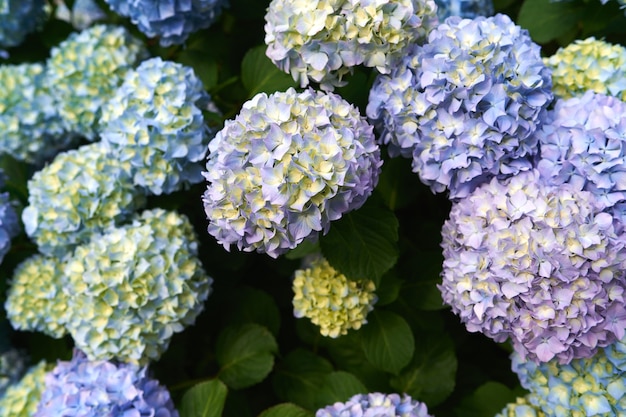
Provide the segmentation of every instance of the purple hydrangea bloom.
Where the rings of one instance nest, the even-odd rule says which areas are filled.
[[[46,3],[45,0],[0,0],[0,47],[13,47],[21,44],[27,35],[39,29],[47,17]]]
[[[117,364],[106,361],[89,361],[81,351],[75,349],[72,361],[59,361],[54,369],[45,376],[45,386],[36,412],[33,417],[63,416],[68,417],[134,416],[179,417],[175,408],[167,389],[146,374],[148,369],[129,364]]]
[[[625,301],[624,297],[626,257],[625,239],[616,233],[612,216],[602,211],[592,194],[568,185],[554,186],[545,184],[535,169],[502,181],[495,178],[452,206],[450,217],[443,225],[443,281],[439,288],[445,301],[472,332],[480,331],[499,342],[511,339],[516,351],[527,360],[546,361],[555,358],[564,364],[574,358],[589,357],[597,350],[624,336],[626,327]]]
[[[361,207],[377,183],[381,165],[380,153],[373,134],[373,129],[352,105],[337,95],[308,89],[301,93],[289,90],[268,95],[260,93],[244,104],[240,113],[234,120],[226,121],[224,127],[209,144],[210,153],[204,175],[210,183],[203,199],[209,222],[208,231],[228,250],[233,243],[241,250],[263,253],[276,257],[294,248],[306,239],[316,240],[319,232],[327,233],[331,221],[339,219],[345,212]]]
[[[547,106],[552,100],[550,72],[542,61],[538,45],[532,42],[527,31],[514,24],[508,16],[499,14],[493,17],[478,17],[472,20],[452,16],[430,33],[428,42],[422,46],[416,45],[388,75],[379,75],[370,92],[367,114],[381,133],[380,141],[388,145],[391,156],[401,155],[413,158],[413,169],[434,193],[449,189],[451,199],[464,197],[478,185],[492,178],[512,175],[531,168],[531,157],[536,151],[537,140],[533,133],[541,123]]]
[[[175,44],[183,44],[193,32],[207,28],[216,21],[221,14],[223,8],[228,6],[228,0],[104,0],[115,12],[130,19],[139,29],[143,33],[149,37],[160,37],[160,44],[165,47]]]
[[[437,7],[437,14],[440,20],[442,21],[451,16],[459,16],[463,18],[473,18],[479,16],[491,16],[494,12],[493,0],[435,0]]]
[[[338,402],[334,404],[318,410],[315,417],[399,417],[432,417],[428,412],[426,404],[414,400],[409,396],[405,394],[402,397],[397,394],[370,393],[368,394],[358,394],[353,396],[345,403]]]

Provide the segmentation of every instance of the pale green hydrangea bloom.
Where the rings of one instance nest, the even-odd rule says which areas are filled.
[[[45,387],[45,375],[52,367],[42,360],[40,363],[30,368],[20,381],[8,388],[4,396],[0,400],[0,416],[5,417],[31,417],[36,411],[43,391]]]
[[[293,304],[295,318],[308,317],[312,323],[320,327],[320,333],[324,336],[335,338],[347,334],[348,330],[353,329],[358,330],[363,324],[367,323],[366,316],[372,310],[377,298],[375,294],[375,285],[371,280],[357,281],[348,280],[345,275],[336,270],[323,257],[312,261],[307,269],[296,270],[292,285],[294,293]]]

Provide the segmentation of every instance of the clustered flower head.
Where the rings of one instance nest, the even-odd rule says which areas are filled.
[[[574,358],[587,357],[625,335],[626,327],[625,301],[624,297],[626,257],[625,240],[615,232],[613,217],[599,208],[592,194],[567,185],[551,186],[542,182],[538,173],[534,170],[521,173],[505,181],[494,179],[453,205],[449,218],[443,225],[443,281],[439,288],[445,301],[460,318],[470,332],[480,331],[499,342],[511,339],[516,351],[528,361],[545,361],[555,358],[564,364]]]
[[[349,279],[330,265],[326,259],[320,257],[311,262],[306,269],[296,270],[292,285],[294,293],[293,302],[294,316],[298,318],[306,317],[310,319],[312,323],[320,327],[320,333],[324,336],[335,338],[346,334],[351,329],[358,330],[362,325],[367,323],[366,315],[372,310],[377,298],[375,294],[375,285],[371,280],[355,281]]]
[[[338,402],[334,404],[318,410],[315,417],[367,417],[371,416],[384,417],[432,417],[428,412],[426,404],[414,400],[409,396],[405,394],[402,397],[397,394],[369,393],[367,394],[358,394],[353,396],[345,403]]]
[[[552,100],[550,72],[541,60],[539,46],[531,41],[527,31],[514,24],[508,16],[500,14],[493,17],[478,17],[472,20],[454,16],[447,19],[430,33],[428,42],[422,46],[415,46],[388,75],[379,75],[370,92],[367,114],[380,132],[380,142],[388,145],[391,156],[401,155],[413,158],[413,169],[434,193],[449,190],[450,199],[465,197],[474,187],[492,178],[512,175],[531,168],[530,158],[536,151],[537,140],[533,134],[542,121],[547,106]]]
[[[46,65],[45,79],[55,100],[55,104],[67,131],[78,133],[90,140],[94,140],[98,132],[98,120],[102,106],[122,83],[125,73],[147,57],[147,50],[141,41],[134,37],[123,27],[104,25],[97,25],[80,32],[73,32],[67,39],[51,50]]]
[[[0,153],[6,153],[19,160],[35,164],[40,164],[60,151],[69,147],[75,142],[75,136],[66,133],[63,128],[61,120],[53,102],[53,98],[45,81],[45,67],[37,62],[32,64],[10,65],[0,65],[0,83],[3,87],[0,91],[0,130],[2,134],[0,138]]]
[[[620,45],[611,43],[591,37],[583,40],[577,40],[564,47],[560,48],[555,54],[548,58],[544,58],[545,64],[552,70],[553,94],[562,98],[568,98],[581,95],[589,90],[608,95],[614,96],[623,100],[626,99],[626,78],[624,74],[624,67],[626,67],[626,48]]]
[[[34,417],[62,416],[66,417],[99,416],[144,416],[179,417],[167,389],[147,375],[147,369],[130,364],[117,364],[103,360],[89,361],[84,353],[75,349],[72,361],[59,361],[54,369],[45,376],[45,385]]]
[[[532,404],[529,399],[530,395],[525,396],[527,397],[518,397],[515,403],[509,403],[501,412],[496,415],[496,417],[546,417],[546,414],[544,413],[537,407]]]
[[[48,14],[45,0],[0,0],[0,47],[13,47],[21,44],[27,35],[39,29],[47,18]]]
[[[24,353],[16,349],[9,349],[0,354],[0,399],[3,397],[7,389],[14,384],[18,383],[26,371],[26,358]]]
[[[207,276],[198,257],[198,244],[191,224],[187,218],[174,212],[168,212],[161,209],[146,210],[130,224],[116,228],[110,228],[100,235],[94,235],[89,243],[77,247],[65,267],[63,289],[69,299],[67,329],[73,338],[76,347],[86,353],[90,360],[109,360],[114,358],[129,363],[146,363],[151,360],[157,360],[167,348],[172,336],[194,322],[209,295],[212,279]]]
[[[130,18],[131,22],[137,26],[140,31],[149,37],[159,37],[160,45],[164,47],[184,43],[192,33],[207,28],[213,24],[221,14],[223,9],[228,6],[228,0],[162,0],[158,1],[152,0],[105,0],[113,11],[123,16]]]
[[[337,95],[308,89],[301,93],[289,90],[268,95],[261,93],[245,103],[237,118],[226,122],[224,127],[209,144],[209,155],[204,176],[210,183],[203,197],[205,210],[209,220],[208,232],[228,250],[232,244],[245,251],[255,251],[275,257],[292,249],[306,239],[315,240],[320,232],[327,233],[331,221],[339,219],[345,212],[361,207],[377,183],[382,163],[372,128],[353,106]]]
[[[0,397],[0,416],[15,417],[32,417],[36,411],[42,393],[44,389],[44,382],[45,376],[50,367],[45,361],[41,361],[36,365],[31,367],[21,379],[21,380],[8,388],[4,396]]]
[[[18,234],[20,230],[20,226],[18,217],[15,206],[8,193],[0,193],[0,263],[1,263],[5,255],[9,252],[12,238]],[[0,189],[4,187],[4,172],[0,171]]]
[[[102,142],[82,146],[77,149],[58,154],[52,162],[36,173],[28,182],[29,204],[22,213],[22,218],[26,232],[37,244],[41,253],[63,257],[73,246],[87,241],[92,233],[96,233],[113,224],[119,223],[129,218],[135,210],[144,203],[143,193],[134,187],[124,167],[114,157],[109,157]]]
[[[442,21],[451,16],[459,16],[463,18],[474,18],[478,16],[491,16],[494,12],[493,0],[435,0],[437,7],[437,14],[440,21]]]
[[[529,400],[532,405],[542,410],[546,417],[559,417],[563,416],[580,417],[592,416],[603,417],[610,417],[626,415],[626,339],[622,339],[600,350],[591,357],[572,360],[569,364],[560,364],[554,360],[540,364],[525,361],[517,354],[512,355],[513,371],[517,373],[523,387],[530,391]]]
[[[540,154],[536,165],[542,176],[548,181],[555,184],[569,183],[579,189],[583,189],[592,193],[602,208],[610,208],[626,199],[626,104],[617,98],[589,91],[582,96],[557,100],[553,110],[549,112],[547,121],[537,133],[539,140]]]
[[[64,326],[67,320],[68,311],[68,298],[62,290],[62,275],[63,259],[36,254],[25,260],[16,267],[8,290],[5,305],[6,315],[14,329],[26,331],[39,331],[55,338],[61,338],[67,333]]]
[[[112,155],[122,162],[130,164],[130,174],[135,184],[148,189],[154,194],[169,193],[179,190],[185,185],[202,182],[202,166],[199,162],[205,158],[209,137],[209,133],[201,111],[210,104],[210,96],[204,91],[202,83],[190,67],[157,58],[153,58],[142,63],[136,70],[127,73],[122,85],[103,107],[100,123],[102,132],[101,137]]]
[[[332,91],[334,87],[345,85],[344,76],[353,72],[354,66],[363,65],[376,68],[380,73],[389,73],[395,60],[402,56],[408,45],[422,41],[428,32],[437,24],[436,7],[434,0],[272,0],[265,17],[265,42],[268,46],[266,54],[281,70],[288,73],[305,88],[311,80],[321,84],[322,89]]]

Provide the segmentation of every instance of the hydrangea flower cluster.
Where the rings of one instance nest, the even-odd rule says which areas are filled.
[[[451,16],[459,16],[463,18],[474,18],[480,16],[491,16],[494,12],[493,0],[435,0],[437,7],[437,14],[440,21],[442,21]]]
[[[209,155],[204,176],[210,183],[203,197],[205,210],[209,220],[208,232],[228,250],[232,244],[245,251],[255,251],[276,257],[295,247],[306,239],[315,240],[320,231],[327,233],[331,221],[339,219],[344,213],[361,207],[376,185],[382,163],[372,128],[353,106],[337,95],[308,89],[301,93],[290,89],[267,96],[262,92],[244,104],[237,118],[226,122],[224,127],[209,144]]]
[[[294,0],[272,0],[265,17],[265,42],[268,46],[266,54],[282,71],[289,73],[303,88],[313,81],[320,84],[322,89],[332,91],[334,87],[345,85],[344,77],[352,72],[355,66],[362,65],[375,68],[382,73],[389,73],[395,60],[401,57],[408,45],[422,41],[426,35],[437,23],[436,6],[434,0],[316,0],[312,1]]]
[[[4,396],[0,397],[0,416],[15,417],[32,417],[36,411],[42,393],[44,389],[44,382],[45,376],[50,367],[45,361],[41,361],[36,365],[31,367],[22,378],[20,381],[8,388]]]
[[[593,416],[604,417],[620,416],[626,414],[626,339],[622,338],[588,358],[576,359],[565,365],[552,361],[539,364],[532,362],[527,362],[517,355],[512,355],[512,369],[518,374],[522,386],[532,392],[528,397],[532,405],[542,410],[546,417],[570,416],[575,417]]]
[[[75,32],[59,45],[51,49],[50,56],[46,64],[45,80],[55,100],[55,104],[67,131],[74,132],[92,140],[96,138],[101,107],[114,93],[117,88],[121,85],[126,72],[147,57],[147,50],[141,41],[131,35],[125,28],[107,25],[97,25],[80,32]]]
[[[0,193],[0,264],[4,257],[10,250],[12,238],[18,234],[20,230],[20,226],[17,213],[14,205],[10,198],[9,194],[5,192],[6,193]],[[4,173],[0,170],[0,189],[4,187]]]
[[[156,2],[152,0],[105,0],[113,11],[128,18],[137,26],[140,31],[149,37],[159,37],[160,45],[164,47],[184,43],[191,34],[212,25],[222,13],[223,8],[228,7],[228,0],[168,0]]]
[[[210,104],[210,96],[204,91],[202,83],[190,67],[156,58],[144,61],[135,71],[128,71],[122,85],[103,107],[100,125],[102,130],[101,137],[111,155],[115,155],[122,163],[130,165],[130,174],[135,184],[145,188],[154,194],[169,193],[180,190],[184,185],[202,182],[202,166],[199,162],[205,158],[209,136],[201,110]]]
[[[300,269],[295,272],[292,287],[294,292],[293,305],[294,316],[298,318],[306,317],[310,319],[312,323],[320,327],[320,333],[324,336],[335,338],[346,334],[351,329],[358,330],[362,325],[367,323],[366,315],[372,310],[377,298],[375,294],[375,285],[371,280],[357,281],[349,280],[342,274],[331,266],[326,259],[320,257],[311,262],[307,269]]]
[[[590,191],[603,208],[613,207],[616,203],[626,200],[626,163],[624,159],[626,155],[626,104],[617,98],[588,91],[583,96],[557,100],[553,110],[549,112],[546,124],[537,133],[540,146],[540,156],[536,164],[543,178],[554,184],[569,183],[579,189]]]
[[[89,361],[84,353],[76,350],[71,361],[59,361],[54,369],[45,376],[45,385],[37,410],[32,417],[64,416],[68,417],[91,416],[148,416],[179,417],[178,413],[175,409],[168,390],[153,379],[147,376],[147,370],[131,364],[116,364],[106,361]]]
[[[45,81],[45,67],[37,62],[32,64],[10,65],[0,65],[0,83],[3,87],[0,91],[0,130],[2,134],[0,138],[0,153],[6,153],[19,160],[38,165],[60,151],[73,145],[76,137],[65,133],[59,116],[53,102],[53,98]]]
[[[8,387],[19,382],[26,370],[26,359],[24,354],[20,351],[16,349],[10,349],[0,354],[0,399],[3,397]]]
[[[318,410],[315,417],[366,417],[370,416],[385,417],[432,417],[428,412],[426,404],[414,400],[408,395],[401,396],[397,394],[369,393],[367,394],[358,394],[353,396],[345,403],[338,402],[334,404]]]
[[[21,44],[27,35],[39,29],[43,22],[47,19],[48,13],[45,0],[0,0],[0,47],[13,47]]]
[[[96,233],[113,224],[117,224],[129,218],[135,210],[144,203],[143,193],[134,187],[124,167],[116,160],[108,156],[106,149],[101,142],[81,146],[77,149],[61,153],[48,165],[34,174],[28,182],[29,204],[21,214],[27,235],[36,242],[41,253],[62,257],[75,245],[86,242],[92,233]]]
[[[64,326],[70,312],[68,308],[68,298],[62,290],[62,276],[63,260],[55,257],[47,257],[40,254],[36,254],[25,260],[15,268],[5,304],[7,317],[15,329],[27,331],[39,331],[55,338],[61,338],[67,333]]]
[[[462,320],[470,332],[480,331],[499,342],[510,338],[517,352],[530,361],[547,361],[555,358],[564,364],[574,358],[587,357],[623,336],[626,330],[624,288],[626,284],[626,251],[624,239],[616,234],[611,214],[601,212],[592,194],[567,185],[549,186],[542,182],[538,172],[533,169],[501,182],[496,179],[478,188],[466,198],[454,204],[442,231],[444,261],[440,289],[443,299]]]
[[[583,40],[577,40],[564,47],[560,48],[555,54],[548,58],[544,58],[545,64],[552,70],[553,94],[562,98],[568,98],[581,95],[589,90],[617,97],[623,100],[626,99],[626,78],[622,69],[626,66],[626,48],[620,45],[610,43],[591,37]]]
[[[74,339],[75,346],[87,354],[91,360],[114,359],[131,363],[146,363],[151,360],[157,360],[166,349],[172,336],[194,322],[209,295],[212,279],[207,276],[198,257],[197,240],[191,224],[187,218],[174,212],[168,212],[161,209],[146,210],[130,224],[117,228],[111,228],[101,235],[95,235],[88,244],[78,246],[64,269],[65,280],[62,287],[69,299],[67,329]]]
[[[432,31],[426,44],[414,47],[388,75],[379,75],[370,92],[367,114],[381,133],[380,142],[388,144],[391,156],[401,155],[413,158],[413,169],[434,193],[449,190],[451,199],[462,198],[478,185],[492,178],[516,174],[531,167],[530,157],[535,153],[537,141],[533,134],[541,122],[547,106],[552,100],[550,72],[542,61],[538,45],[532,42],[527,31],[514,24],[508,16],[500,14],[489,18],[479,17],[472,20],[452,16]]]
[[[542,412],[539,408],[533,405],[530,401],[529,396],[517,398],[515,403],[509,403],[501,412],[496,415],[496,417],[546,417],[546,414]]]

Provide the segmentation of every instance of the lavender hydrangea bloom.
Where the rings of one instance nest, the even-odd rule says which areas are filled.
[[[514,24],[508,16],[499,14],[493,17],[478,17],[472,20],[450,17],[431,32],[427,43],[422,46],[415,46],[389,74],[378,76],[370,92],[367,114],[381,133],[380,142],[388,144],[391,156],[401,155],[413,158],[413,169],[434,193],[448,190],[452,199],[465,197],[478,185],[492,178],[512,175],[531,168],[530,158],[536,151],[537,140],[533,134],[542,121],[547,106],[552,100],[550,72],[541,60],[539,46],[531,41],[527,31]]]
[[[79,134],[93,141],[97,136],[97,124],[102,105],[110,98],[121,84],[126,72],[147,57],[148,53],[143,43],[122,27],[103,25],[97,25],[80,32],[73,33],[62,43],[51,49],[50,56],[46,63],[45,79],[51,93],[55,99],[55,105],[62,119],[66,130]]]
[[[0,130],[2,134],[0,138],[0,153],[6,153],[19,160],[38,165],[53,156],[61,150],[68,148],[76,142],[76,137],[64,131],[61,119],[55,107],[53,98],[45,81],[45,67],[41,64],[6,65],[0,66],[0,83],[3,87],[0,91]]]
[[[578,416],[587,416],[608,417],[626,415],[626,338],[622,339],[600,350],[592,357],[580,359],[574,359],[568,364],[560,364],[554,360],[544,363],[538,364],[531,361],[525,361],[518,355],[512,354],[512,370],[517,373],[522,385],[532,393],[528,397],[530,403],[544,412],[546,417]]]
[[[201,111],[211,104],[209,95],[204,91],[202,83],[190,67],[156,58],[142,62],[136,70],[128,72],[122,85],[103,107],[100,122],[102,139],[110,153],[123,163],[128,163],[134,184],[145,188],[154,194],[170,193],[181,189],[186,185],[202,182],[202,167],[200,163],[205,157],[209,140],[209,133]]]
[[[139,29],[143,33],[149,37],[159,37],[160,45],[166,47],[171,45],[184,43],[192,33],[207,28],[214,23],[221,14],[223,8],[228,7],[228,0],[187,0],[183,1],[177,0],[104,0],[115,12],[130,19]]]
[[[10,349],[0,354],[0,398],[2,398],[6,392],[7,389],[14,384],[18,383],[26,371],[26,357],[24,353],[16,349]]]
[[[315,240],[320,232],[327,233],[331,221],[339,219],[345,212],[361,207],[377,183],[382,163],[372,128],[354,107],[337,95],[308,89],[301,93],[289,90],[268,95],[260,93],[244,104],[240,113],[234,120],[226,121],[225,126],[208,145],[210,153],[204,175],[210,184],[203,198],[205,210],[209,220],[208,232],[228,250],[233,243],[241,250],[263,253],[276,257],[294,248],[306,239]]]
[[[492,180],[453,205],[449,218],[443,225],[443,281],[439,288],[445,301],[473,333],[479,331],[499,342],[511,339],[516,351],[528,360],[545,362],[554,358],[565,364],[574,358],[589,357],[599,349],[623,337],[626,331],[625,301],[624,297],[626,257],[625,240],[616,233],[612,216],[602,211],[592,194],[568,185],[550,186],[542,182],[538,172],[534,170],[521,173],[505,181]]]
[[[50,367],[45,361],[41,361],[37,365],[30,367],[20,381],[10,386],[5,392],[4,396],[0,397],[0,416],[13,417],[32,417],[36,411],[44,388],[44,382],[45,376]]]
[[[48,16],[45,0],[0,0],[0,47],[13,47],[21,44],[27,35],[39,29]]]
[[[358,394],[353,396],[345,403],[338,402],[333,405],[328,406],[317,411],[315,417],[367,417],[371,416],[384,417],[432,417],[428,412],[426,404],[414,400],[408,395],[401,396],[396,394],[370,393],[368,394]]]
[[[11,239],[19,233],[20,229],[20,225],[15,206],[8,193],[0,193],[0,264],[5,256],[9,251],[11,246]],[[0,189],[4,187],[4,173],[0,170]]]
[[[274,0],[270,3],[265,19],[265,42],[268,46],[266,54],[282,71],[288,73],[305,88],[311,80],[321,84],[322,89],[331,91],[337,86],[345,85],[344,75],[352,73],[354,67],[362,64],[368,67],[375,67],[380,73],[389,73],[395,60],[402,56],[409,44],[422,41],[428,32],[437,24],[436,7],[434,0],[348,0],[344,1],[330,0]]]
[[[212,279],[207,276],[198,257],[198,244],[192,225],[185,216],[159,209],[153,209],[136,216],[132,223],[116,228],[110,228],[100,235],[94,235],[89,243],[77,247],[64,268],[62,288],[68,298],[68,317],[66,328],[73,338],[76,347],[82,350],[92,360],[103,360],[117,359],[124,362],[145,364],[151,360],[157,360],[167,348],[174,333],[181,332],[186,326],[191,325],[202,310],[211,288]]]
[[[129,416],[138,416],[178,417],[179,413],[175,409],[168,390],[147,375],[147,368],[129,364],[117,364],[106,361],[89,361],[84,353],[75,349],[72,361],[59,361],[54,369],[45,376],[45,387],[36,411],[32,417],[63,416],[68,417]]]
[[[494,12],[493,0],[435,0],[437,7],[437,14],[440,21],[442,21],[451,16],[459,16],[463,18],[473,18],[479,16],[491,16]]]

